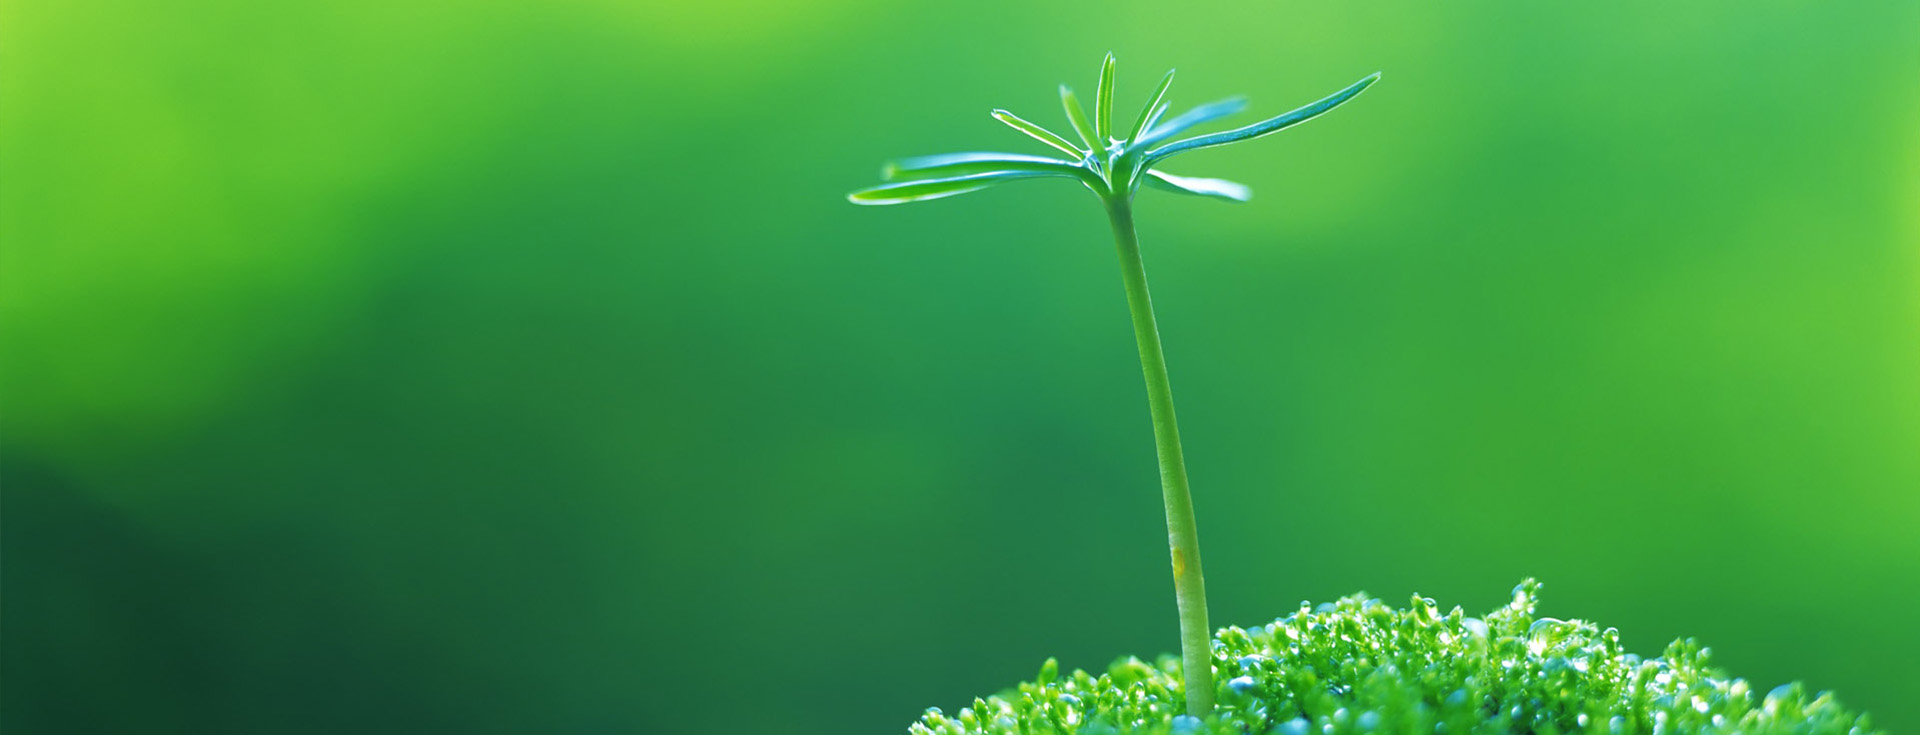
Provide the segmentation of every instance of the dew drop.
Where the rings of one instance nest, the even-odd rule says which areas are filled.
[[[1483,620],[1476,618],[1465,618],[1462,622],[1463,627],[1471,634],[1477,637],[1484,639],[1489,637],[1490,633],[1489,627]]]
[[[1763,706],[1769,710],[1775,710],[1795,696],[1796,688],[1793,684],[1784,684],[1771,689],[1765,697]]]
[[[1371,731],[1379,728],[1381,717],[1377,712],[1371,710],[1362,713],[1358,718],[1356,722],[1357,727],[1363,731]]]

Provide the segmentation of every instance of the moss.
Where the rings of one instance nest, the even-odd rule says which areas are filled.
[[[1117,661],[1098,677],[1080,670],[1061,676],[1056,661],[1047,660],[1035,681],[973,703],[950,717],[933,708],[911,728],[912,735],[962,735],[1274,733],[1278,735],[1522,733],[1620,735],[1624,733],[1766,735],[1774,733],[1864,735],[1874,732],[1867,717],[1845,710],[1828,692],[1810,696],[1796,683],[1762,693],[1708,665],[1708,650],[1689,638],[1672,643],[1659,658],[1644,660],[1623,650],[1617,629],[1533,616],[1541,585],[1529,579],[1515,588],[1512,602],[1476,620],[1457,607],[1443,614],[1432,600],[1415,596],[1404,610],[1358,595],[1290,614],[1267,625],[1219,630],[1212,645],[1218,707],[1203,721],[1186,715],[1179,658],[1165,655],[1152,665],[1131,657]]]

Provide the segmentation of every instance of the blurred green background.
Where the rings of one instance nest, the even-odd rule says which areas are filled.
[[[1549,582],[1544,614],[1617,625],[1640,654],[1693,634],[1761,688],[1799,677],[1908,732],[1920,676],[1920,293],[1920,4],[1909,2],[1102,4],[807,2],[31,2],[0,1],[0,486],[4,495],[2,727],[9,733],[667,732],[898,733],[926,705],[952,708],[1030,675],[1048,654],[1079,668],[1177,647],[1151,436],[1114,256],[1098,203],[1073,184],[1040,180],[908,208],[858,209],[843,200],[891,156],[974,149],[1045,152],[985,115],[996,105],[1057,125],[1056,82],[1090,88],[1102,53],[1116,51],[1128,114],[1170,65],[1180,106],[1247,92],[1254,120],[1318,98],[1378,69],[1385,81],[1326,119],[1259,142],[1182,157],[1171,170],[1250,182],[1248,206],[1143,192],[1138,210],[1192,466],[1215,622],[1250,624],[1360,588],[1397,602],[1416,591],[1484,612],[1524,574]]]

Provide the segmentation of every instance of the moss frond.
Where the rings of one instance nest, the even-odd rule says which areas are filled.
[[[1458,606],[1443,614],[1432,600],[1416,596],[1401,610],[1362,595],[1299,610],[1264,626],[1222,628],[1212,643],[1218,707],[1203,721],[1186,715],[1179,658],[1165,655],[1152,664],[1133,658],[1120,659],[1098,676],[1077,670],[1063,676],[1050,658],[1034,681],[980,700],[950,716],[934,708],[910,728],[912,735],[1190,735],[1211,734],[1342,735],[1347,733],[1600,735],[1722,733],[1729,735],[1872,735],[1868,717],[1846,710],[1828,693],[1809,694],[1797,683],[1762,693],[1708,665],[1709,651],[1690,638],[1673,642],[1659,658],[1644,660],[1623,650],[1619,632],[1582,621],[1534,616],[1541,585],[1530,578],[1515,588],[1512,602],[1480,618],[1467,617]]]

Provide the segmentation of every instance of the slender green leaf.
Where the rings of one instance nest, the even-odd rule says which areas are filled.
[[[1053,158],[1010,153],[984,152],[966,152],[908,158],[886,164],[882,172],[882,178],[888,180],[941,178],[1001,171],[1022,171],[1066,175],[1077,175],[1084,171],[1078,164]]]
[[[1065,110],[1071,124],[1091,151],[1103,151],[1106,147],[1099,143],[1099,136],[1093,126],[1088,120],[1085,112],[1071,88],[1063,84],[1060,88],[1060,93]]]
[[[1158,87],[1143,108],[1127,138],[1127,145],[1132,146],[1139,138],[1142,133],[1150,127],[1152,119],[1156,119],[1155,111],[1160,109],[1161,104],[1169,90],[1175,71],[1170,69],[1163,78]]]
[[[1142,128],[1142,132],[1144,133],[1153,129],[1170,109],[1170,102],[1163,101],[1148,117],[1145,124]]]
[[[1248,201],[1251,197],[1251,191],[1249,187],[1239,183],[1221,179],[1203,178],[1178,176],[1159,171],[1148,170],[1146,183],[1164,190],[1180,193],[1218,198],[1240,202]]]
[[[1113,128],[1112,111],[1113,105],[1116,61],[1114,55],[1109,51],[1103,63],[1098,83],[1095,106],[1095,129],[1104,150],[1106,142],[1113,137]]]
[[[1245,108],[1247,103],[1245,97],[1234,97],[1201,105],[1167,121],[1150,127],[1136,145],[1150,145],[1167,139],[1190,128],[1240,112]]]
[[[1274,118],[1234,130],[1202,136],[1170,144],[1150,152],[1147,157],[1149,162],[1158,161],[1182,152],[1231,143],[1267,135],[1308,120],[1327,112],[1357,95],[1380,78],[1380,74],[1376,72],[1348,87],[1323,99]]]
[[[995,109],[990,114],[996,119],[1044,143],[1070,155],[1077,159],[1084,158],[1088,153],[1077,148],[1062,137],[1038,125],[1023,119],[1003,109]]]
[[[1002,171],[949,178],[891,183],[854,192],[848,195],[849,202],[862,205],[886,205],[937,199],[976,191],[1006,180],[1067,175],[1071,174],[1041,173],[1021,171]]]

